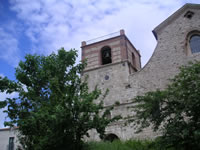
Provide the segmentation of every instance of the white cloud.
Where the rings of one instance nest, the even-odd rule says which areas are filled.
[[[0,50],[1,48],[0,55],[0,59],[2,59],[6,61],[11,65],[14,66],[16,66],[19,61],[19,55],[18,42],[16,38],[11,34],[7,32],[2,28],[0,26]]]
[[[18,18],[22,19],[28,26],[26,33],[33,43],[32,47],[35,51],[33,52],[39,53],[48,54],[55,50],[59,49],[60,47],[64,47],[67,49],[74,48],[79,49],[81,41],[87,40],[117,31],[123,28],[135,47],[141,51],[143,65],[149,59],[155,47],[156,43],[152,33],[151,34],[152,29],[160,23],[176,10],[183,5],[185,1],[179,1],[169,0],[165,1],[157,0],[123,0],[117,0],[113,1],[103,0],[98,1],[92,0],[76,0],[72,1],[66,0],[59,1],[55,0],[42,1],[42,0],[27,1],[23,0],[16,0],[11,2],[12,6],[12,10],[16,11]]]

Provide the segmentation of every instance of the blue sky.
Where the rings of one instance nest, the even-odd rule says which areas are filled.
[[[175,11],[186,3],[200,3],[199,0],[150,0],[72,0],[32,0],[34,1],[26,0],[0,0],[0,76],[6,76],[10,79],[15,80],[14,74],[15,68],[20,60],[23,60],[26,54],[35,54],[47,55],[58,50],[59,48],[63,47],[67,50],[74,48],[79,50],[79,55],[81,52],[80,46],[82,41],[85,41],[104,35],[124,29],[126,34],[130,40],[141,53],[142,57],[142,64],[144,65],[150,58],[156,45],[156,41],[151,31],[159,24]],[[0,128],[3,128],[3,122],[5,118],[5,113],[4,115],[0,109]],[[0,100],[3,100],[7,95],[5,93],[0,93]],[[80,62],[80,57],[76,60]],[[15,96],[12,93],[10,97]]]

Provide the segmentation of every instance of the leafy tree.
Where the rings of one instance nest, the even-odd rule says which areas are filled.
[[[68,149],[70,150],[81,149],[83,145],[83,137],[88,135],[88,130],[92,129],[96,129],[99,134],[103,137],[105,128],[109,123],[117,119],[117,117],[110,119],[105,118],[112,108],[104,109],[103,104],[103,98],[107,95],[105,94],[101,95],[101,91],[96,88],[94,91],[88,92],[88,87],[85,79],[81,80],[81,74],[84,68],[85,63],[75,65],[77,54],[76,50],[65,51],[64,49],[60,49],[57,54],[52,54],[48,56],[28,55],[25,57],[25,61],[20,61],[19,65],[16,69],[16,81],[12,81],[6,78],[0,77],[0,91],[10,93],[14,92],[18,95],[14,98],[8,98],[0,103],[1,108],[7,105],[8,106],[6,112],[10,120],[4,123],[7,126],[18,126],[19,136],[19,140],[24,150],[54,150],[56,149],[61,150]]]
[[[137,96],[134,100],[135,106],[133,110],[137,112],[132,121],[134,120],[139,132],[143,129],[151,125],[153,126],[154,131],[162,130],[161,142],[164,142],[164,145],[168,147],[173,147],[177,149],[183,149],[187,150],[200,149],[200,96],[200,61],[195,63],[191,63],[187,66],[180,67],[180,73],[173,78],[170,85],[164,90],[157,90],[153,92],[149,92],[142,96]]]

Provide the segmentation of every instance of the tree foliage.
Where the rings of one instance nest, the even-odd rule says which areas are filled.
[[[136,113],[134,120],[139,131],[151,125],[153,126],[154,131],[162,130],[162,134],[161,139],[164,143],[164,145],[178,149],[184,149],[189,150],[196,149],[200,149],[200,96],[200,62],[195,63],[189,63],[189,65],[180,68],[180,73],[173,78],[168,86],[165,90],[157,90],[153,92],[149,92],[142,96],[137,96],[134,100],[135,105],[134,110]]]
[[[16,81],[12,81],[6,78],[0,78],[0,91],[10,93],[14,92],[18,95],[13,98],[8,98],[0,103],[1,107],[7,106],[6,112],[10,120],[4,123],[6,126],[18,126],[19,136],[19,140],[24,150],[52,150],[57,149],[62,150],[67,149],[72,150],[77,149],[81,149],[84,136],[88,136],[88,129],[96,129],[103,138],[105,127],[111,122],[118,118],[117,117],[109,120],[106,116],[112,108],[104,109],[103,104],[103,99],[105,95],[102,95],[100,90],[96,89],[93,91],[89,92],[86,80],[82,81],[80,75],[84,68],[85,64],[83,63],[75,65],[77,54],[76,50],[65,51],[64,49],[60,49],[57,54],[52,54],[48,56],[28,55],[25,57],[25,61],[20,61],[19,65],[16,69]],[[98,101],[94,101],[98,99]]]

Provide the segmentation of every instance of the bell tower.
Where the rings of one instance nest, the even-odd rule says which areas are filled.
[[[126,36],[124,30],[120,30],[119,32],[112,33],[108,35],[104,36],[91,40],[87,41],[83,41],[81,46],[82,50],[82,60],[86,59],[88,64],[85,70],[86,71],[97,68],[105,67],[109,64],[115,64],[121,62],[128,62],[129,73],[132,73],[138,71],[141,67],[140,57],[141,57],[139,53],[132,44]]]
[[[120,31],[88,41],[83,41],[81,46],[82,50],[82,60],[87,60],[87,65],[84,70],[83,75],[88,75],[88,83],[89,89],[93,89],[97,85],[101,90],[109,89],[109,94],[107,97],[110,95],[109,101],[106,100],[107,105],[111,104],[116,100],[112,100],[112,93],[114,94],[119,87],[126,87],[128,83],[128,79],[130,74],[138,71],[141,67],[140,54],[138,50],[134,47],[125,34],[125,30],[120,30]]]

